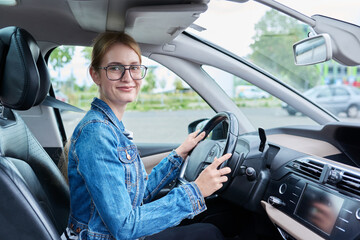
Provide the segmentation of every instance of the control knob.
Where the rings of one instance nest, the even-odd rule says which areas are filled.
[[[336,184],[341,181],[342,177],[342,173],[338,170],[334,170],[336,169],[329,171],[329,174],[327,182],[331,184]]]
[[[245,175],[246,173],[247,178],[249,181],[253,181],[255,180],[257,176],[256,171],[255,169],[251,167],[247,167],[245,171]]]
[[[268,203],[274,207],[276,208],[280,208],[281,206],[285,206],[286,204],[279,198],[274,196],[270,196],[268,199]]]

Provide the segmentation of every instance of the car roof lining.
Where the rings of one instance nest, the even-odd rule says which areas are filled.
[[[84,1],[74,0],[22,0],[15,6],[0,6],[0,9],[3,13],[0,19],[0,28],[11,26],[17,26],[23,28],[32,34],[37,41],[47,42],[57,45],[80,45],[87,46],[91,45],[92,41],[99,32],[110,31],[126,31],[138,41],[143,43],[158,44],[162,44],[171,41],[187,27],[196,20],[199,14],[206,11],[209,0],[135,0],[129,1],[107,0],[88,0]],[[166,14],[164,11],[173,10],[171,14]],[[174,20],[169,22],[169,17]],[[147,28],[151,25],[151,31]],[[142,17],[146,14],[146,18]]]

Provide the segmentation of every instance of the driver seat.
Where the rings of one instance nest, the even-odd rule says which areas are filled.
[[[69,190],[66,182],[60,171],[52,160],[30,131],[22,119],[14,110],[26,110],[43,102],[48,93],[50,86],[50,79],[47,67],[35,39],[26,31],[17,27],[0,28],[0,239],[59,239],[67,224],[69,209]]]

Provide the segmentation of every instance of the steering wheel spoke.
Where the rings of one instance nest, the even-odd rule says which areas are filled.
[[[185,161],[181,169],[179,179],[180,183],[185,183],[189,182],[194,181],[205,168],[212,163],[215,157],[218,158],[227,153],[231,153],[234,157],[234,153],[237,142],[238,137],[239,127],[238,121],[234,114],[227,112],[220,112],[210,119],[204,127],[201,132],[205,131],[206,135],[205,139],[203,140],[194,148]],[[227,130],[226,139],[212,139],[206,138],[217,125],[226,121]],[[230,167],[234,171],[233,167],[237,165],[232,163],[238,158],[232,157],[229,159],[220,166],[221,169],[226,166]],[[223,191],[231,180],[232,173],[228,175],[229,179],[217,193]]]

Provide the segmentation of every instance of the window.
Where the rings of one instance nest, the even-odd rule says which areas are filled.
[[[307,124],[311,125],[316,124],[314,121],[307,117],[297,113],[295,109],[282,102],[282,101],[257,87],[240,78],[228,73],[210,66],[203,66],[203,68],[233,100],[240,109],[249,119],[255,128],[261,127],[264,128],[271,128],[289,125],[302,125]]]
[[[350,95],[348,91],[342,88],[335,88],[335,94],[333,95],[338,96],[348,96]]]
[[[149,68],[146,77],[143,81],[141,91],[138,96],[137,101],[129,104],[122,120],[126,128],[134,133],[134,141],[140,143],[181,143],[188,135],[187,129],[189,124],[193,121],[203,118],[211,118],[215,113],[199,95],[195,92],[180,78],[163,66],[147,58],[143,57],[143,64]],[[98,97],[98,88],[93,82],[88,72],[88,68],[90,61],[91,48],[63,46],[52,52],[49,61],[49,67],[53,86],[55,90],[56,97],[82,109],[88,111],[94,97]],[[63,121],[68,139],[70,137],[74,129],[85,113],[78,113],[67,111],[61,111]]]
[[[355,95],[360,95],[360,90],[357,88],[352,88],[353,91]]]
[[[332,96],[332,92],[330,88],[319,88],[319,90],[318,94],[316,98],[323,98],[330,97]]]

